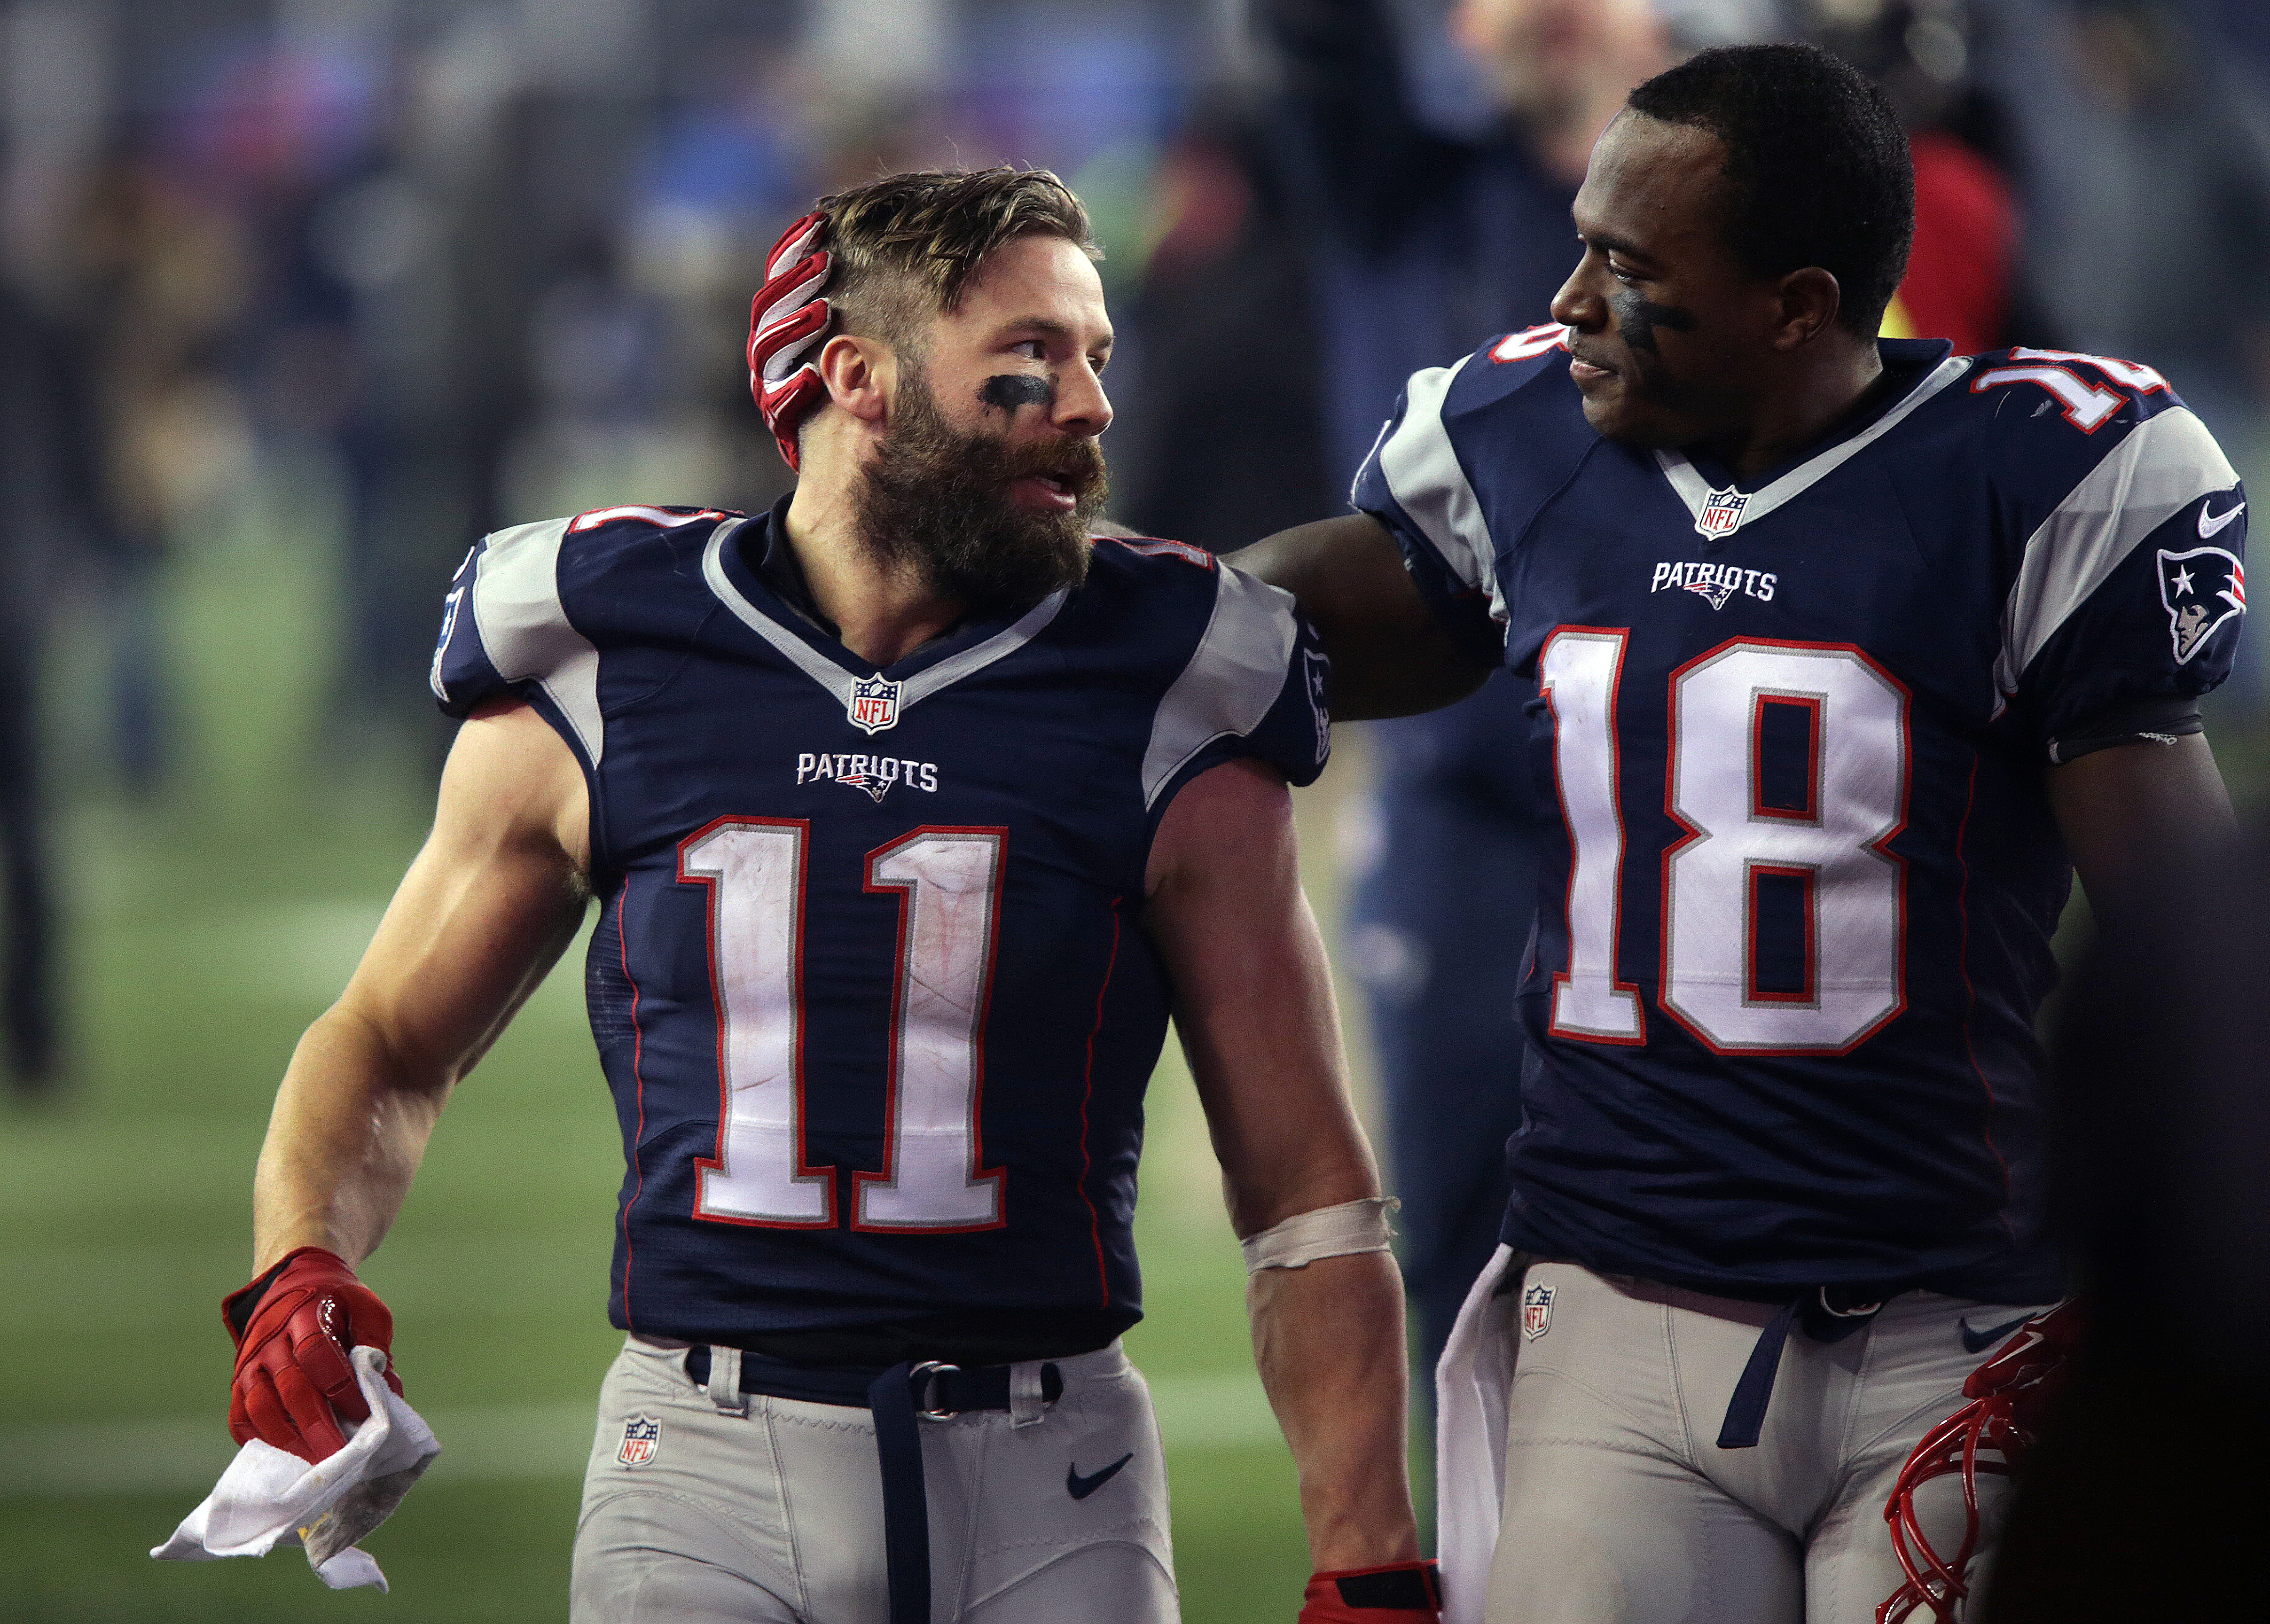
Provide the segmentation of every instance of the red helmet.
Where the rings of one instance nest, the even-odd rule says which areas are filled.
[[[824,397],[825,387],[813,360],[831,323],[828,301],[820,295],[832,271],[832,256],[816,246],[826,230],[826,217],[812,211],[790,225],[768,254],[765,281],[753,300],[747,353],[752,394],[790,469],[798,467],[797,430],[803,416]]]
[[[1969,1376],[1962,1390],[1969,1402],[1928,1432],[1906,1461],[1886,1504],[1885,1516],[1895,1554],[1908,1578],[1876,1611],[1876,1624],[1897,1624],[1920,1606],[1942,1624],[1956,1620],[1958,1604],[1970,1595],[1969,1572],[1982,1531],[1977,1480],[1980,1474],[2012,1476],[2039,1435],[2042,1420],[2066,1377],[2067,1359],[2082,1329],[2082,1313],[2078,1301],[2069,1299],[2027,1320],[1999,1350]],[[1940,1554],[1924,1533],[1914,1503],[1918,1488],[1934,1478],[1956,1473],[1962,1478],[1965,1523],[1962,1542],[1950,1558]]]

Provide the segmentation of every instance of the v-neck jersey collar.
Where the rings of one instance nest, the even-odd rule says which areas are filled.
[[[1062,588],[1023,610],[969,616],[953,632],[931,641],[891,666],[876,668],[787,604],[768,582],[751,569],[743,551],[746,544],[765,537],[780,516],[777,509],[766,515],[719,523],[704,547],[701,567],[706,585],[729,612],[821,687],[849,706],[856,692],[887,688],[900,711],[1015,652],[1037,637],[1064,607],[1071,594]]]
[[[1681,450],[1657,450],[1651,454],[1665,478],[1699,524],[1709,500],[1724,490],[1740,493],[1739,525],[1755,522],[1800,495],[1891,431],[1970,370],[1970,358],[1952,356],[1948,341],[1892,341],[1909,352],[1898,360],[1922,364],[1906,389],[1888,397],[1873,413],[1849,426],[1826,444],[1817,441],[1792,463],[1785,463],[1753,483],[1731,477],[1724,488],[1713,486],[1710,477]],[[1727,475],[1729,471],[1714,466],[1713,471]]]
[[[785,514],[790,497],[783,497],[768,511],[721,524],[712,541],[722,578],[709,581],[713,590],[746,623],[742,605],[754,610],[858,679],[881,675],[902,680],[982,643],[1029,616],[1035,604],[970,613],[890,665],[879,667],[853,652],[841,640],[838,629],[820,612],[802,569],[785,538]],[[729,586],[739,601],[726,594]]]

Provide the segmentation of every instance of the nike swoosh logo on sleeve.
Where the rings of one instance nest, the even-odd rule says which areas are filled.
[[[2024,1314],[1999,1325],[1983,1331],[1975,1330],[1966,1319],[1959,1322],[1962,1340],[1966,1352],[1973,1353],[1979,1353],[1999,1344],[2033,1317],[2032,1314]]]
[[[1132,1458],[1131,1451],[1093,1475],[1084,1477],[1077,1472],[1076,1463],[1068,1465],[1066,1489],[1074,1501],[1083,1500],[1096,1491],[1125,1466]]]
[[[2203,539],[2212,538],[2223,530],[2244,510],[2246,504],[2243,501],[2229,511],[2220,515],[2210,515],[2204,502],[2198,516],[2197,528],[2199,536]]]

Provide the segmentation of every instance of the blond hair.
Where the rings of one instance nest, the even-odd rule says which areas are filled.
[[[827,224],[820,243],[835,258],[827,295],[846,332],[880,338],[899,351],[911,351],[928,317],[956,309],[969,282],[995,249],[1027,235],[1055,236],[1070,241],[1094,260],[1102,258],[1080,200],[1052,172],[1002,167],[974,171],[925,171],[895,174],[822,198],[815,206]]]

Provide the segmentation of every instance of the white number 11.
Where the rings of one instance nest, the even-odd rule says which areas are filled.
[[[857,1172],[854,1229],[951,1231],[990,1228],[1003,1222],[1003,1172],[983,1169],[978,1116],[983,1071],[982,1036],[997,938],[1004,828],[919,828],[868,856],[864,888],[900,894],[899,943],[886,1102],[886,1165],[881,1172]],[[697,1161],[696,1217],[769,1227],[834,1227],[835,1170],[805,1164],[802,980],[807,826],[802,819],[723,819],[681,845],[679,878],[708,886],[710,975],[716,1011],[721,1100],[716,1156]]]

